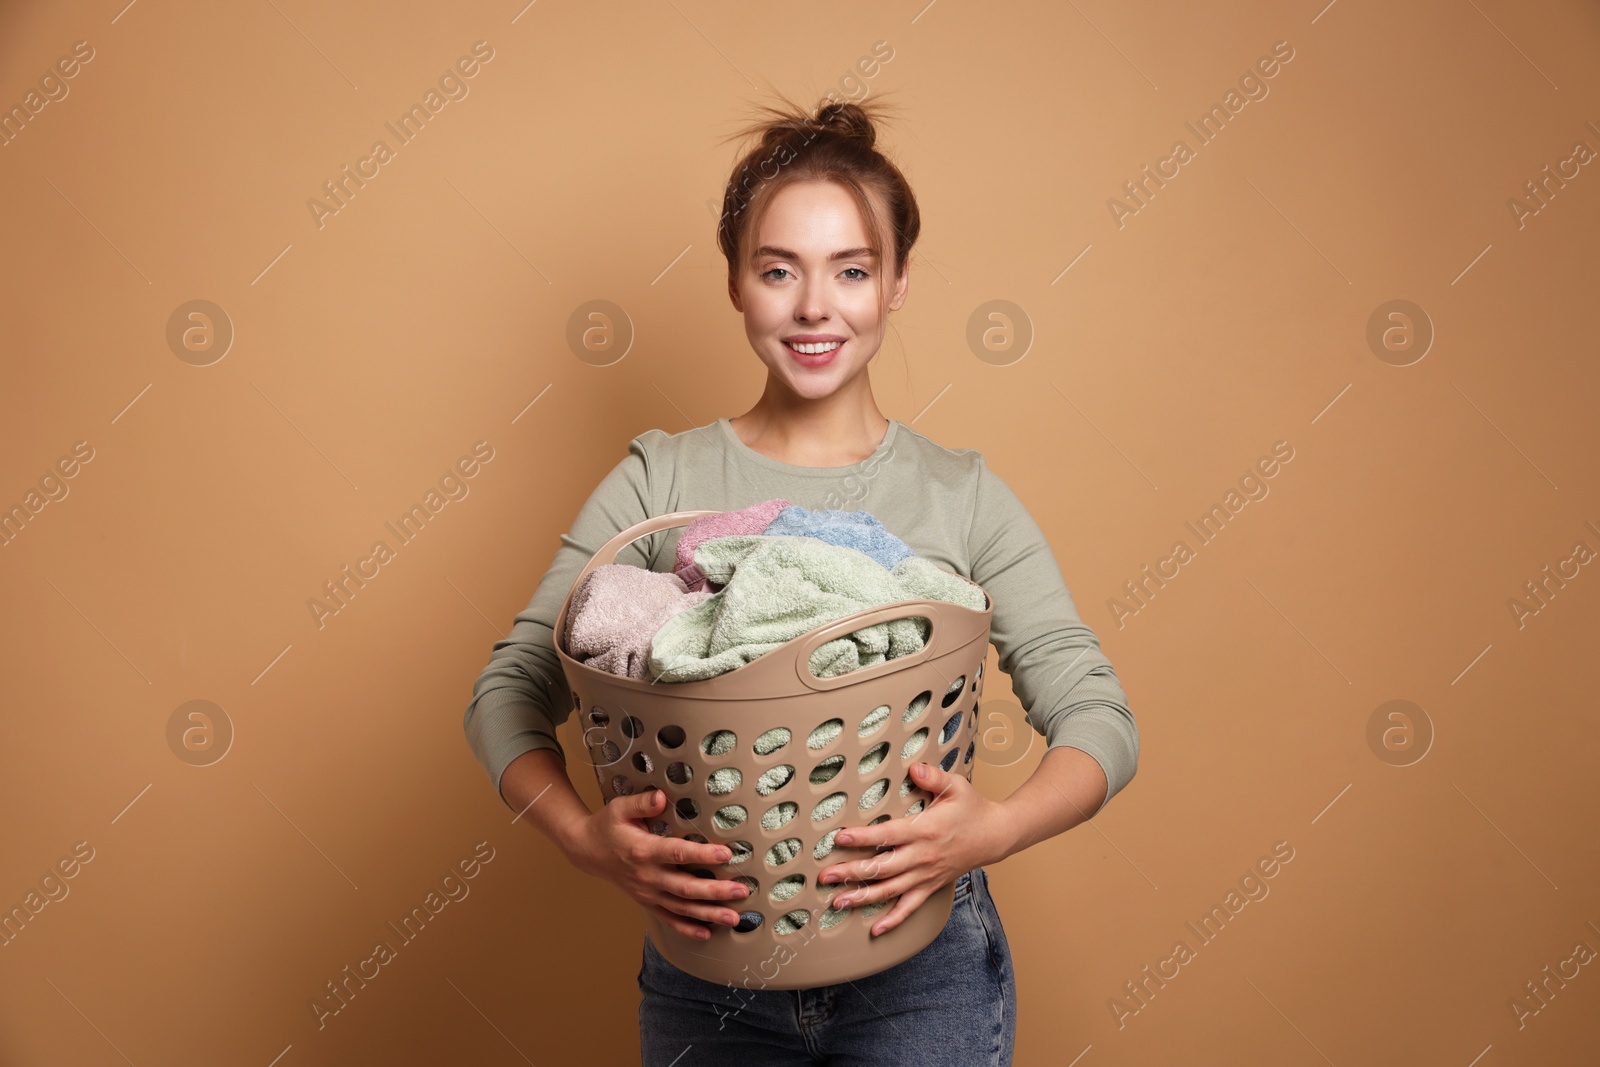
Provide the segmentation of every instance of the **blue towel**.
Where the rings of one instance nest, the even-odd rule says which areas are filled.
[[[789,505],[781,510],[762,532],[762,536],[808,536],[842,547],[853,548],[871,557],[888,571],[902,560],[913,555],[912,550],[900,539],[888,531],[876,517],[865,511],[833,509],[809,510],[799,505]]]

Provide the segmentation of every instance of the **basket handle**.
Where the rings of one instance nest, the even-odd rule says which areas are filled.
[[[896,602],[865,609],[836,620],[800,638],[794,651],[796,672],[802,682],[813,690],[825,691],[910,668],[933,656],[937,650],[942,629],[940,618],[942,612],[958,606],[945,601],[923,599]],[[929,618],[930,632],[922,648],[916,652],[865,668],[826,678],[813,675],[809,663],[812,653],[823,644],[875,623],[917,616]]]
[[[597,550],[575,579],[559,611],[554,627],[554,640],[559,645],[572,595],[580,586],[584,578],[592,571],[602,565],[613,563],[622,550],[635,541],[661,530],[685,526],[701,516],[722,513],[714,509],[681,511],[648,518],[619,532]]]
[[[613,563],[621,550],[635,541],[659,531],[687,525],[698,517],[722,513],[713,509],[683,511],[671,513],[646,519],[620,532],[607,542],[596,552],[575,581],[574,586],[590,571],[601,565]]]

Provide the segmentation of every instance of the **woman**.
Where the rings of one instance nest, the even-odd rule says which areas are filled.
[[[734,510],[777,497],[811,508],[867,510],[920,555],[985,587],[993,603],[991,638],[1020,701],[1050,746],[1034,774],[1005,801],[990,801],[953,769],[917,762],[912,776],[936,798],[918,817],[844,826],[835,842],[877,848],[873,855],[823,869],[842,883],[833,907],[860,907],[877,935],[893,928],[939,888],[956,881],[951,917],[935,941],[899,965],[855,981],[815,989],[750,991],[704,981],[673,966],[644,938],[639,1018],[644,1064],[766,1065],[826,1063],[1010,1064],[1016,1021],[1015,981],[1009,948],[983,866],[1072,827],[1098,811],[1135,773],[1139,737],[1124,694],[1092,631],[1081,622],[1044,536],[1020,501],[974,450],[948,450],[878,410],[868,374],[888,318],[907,298],[909,252],[921,228],[916,203],[901,172],[876,149],[872,115],[864,105],[830,103],[816,111],[766,109],[773,118],[751,129],[762,139],[737,165],[727,188],[718,239],[729,265],[729,295],[768,374],[764,394],[747,413],[676,434],[647,430],[588,499],[531,601],[477,680],[464,723],[471,746],[512,811],[525,812],[578,869],[605,879],[677,931],[709,939],[708,924],[737,925],[744,884],[692,876],[677,864],[719,865],[731,857],[724,845],[650,833],[667,800],[660,789],[619,797],[592,813],[570,784],[555,729],[574,706],[551,641],[554,619],[577,574],[604,541],[647,517],[683,510]],[[672,570],[677,529],[641,539],[620,553],[616,562]]]

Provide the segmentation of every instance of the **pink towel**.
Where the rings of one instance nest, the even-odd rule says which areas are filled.
[[[569,657],[596,669],[641,680],[650,680],[648,665],[653,634],[672,616],[714,595],[709,591],[689,592],[676,574],[656,572],[630,565],[604,564],[590,572],[573,594],[566,620],[564,646]]]
[[[783,499],[772,499],[735,511],[729,511],[703,516],[694,520],[685,527],[677,544],[674,572],[683,582],[687,590],[694,592],[715,589],[693,561],[694,549],[710,538],[734,535],[759,535],[790,502]]]

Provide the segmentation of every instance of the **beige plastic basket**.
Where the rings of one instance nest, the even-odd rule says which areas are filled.
[[[909,778],[909,764],[920,759],[971,779],[978,703],[992,615],[992,598],[981,613],[941,600],[910,600],[864,610],[813,630],[729,673],[688,683],[645,682],[591,668],[571,658],[562,646],[571,590],[555,621],[556,645],[604,800],[656,787],[665,791],[668,805],[650,829],[657,834],[728,844],[734,860],[715,866],[685,865],[696,876],[753,881],[750,897],[719,902],[745,915],[738,928],[711,922],[709,940],[688,939],[642,908],[647,930],[661,954],[681,970],[706,980],[755,988],[795,989],[835,984],[879,972],[916,954],[939,934],[951,913],[954,882],[947,883],[894,929],[874,938],[871,918],[887,905],[832,909],[827,902],[844,887],[815,883],[823,866],[873,855],[873,847],[832,847],[835,829],[914,815],[934,799]],[[816,647],[874,623],[905,617],[926,617],[932,628],[922,651],[839,676],[820,679],[808,667]],[[715,511],[682,511],[649,519],[619,533],[594,554],[571,588],[635,540]],[[821,818],[841,794],[844,806]],[[737,740],[724,752],[725,730]]]

